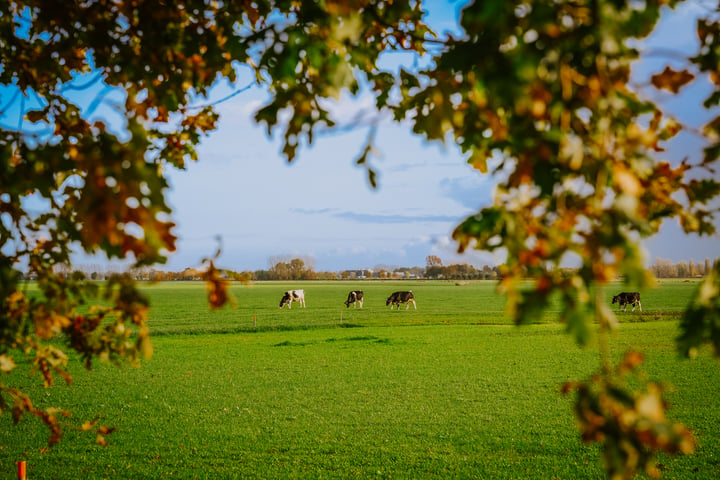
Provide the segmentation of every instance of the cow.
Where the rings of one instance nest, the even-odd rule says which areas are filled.
[[[625,312],[628,304],[633,304],[632,313],[637,305],[642,313],[642,309],[640,301],[640,296],[639,292],[622,292],[617,295],[613,296],[612,300],[612,304],[619,303],[619,309],[622,308]]]
[[[399,310],[401,302],[402,303],[406,304],[406,311],[409,307],[409,303],[412,302],[416,310],[417,308],[416,303],[414,297],[413,291],[399,291],[391,294],[391,296],[386,299],[386,306],[391,305],[391,311],[396,304]]]
[[[348,297],[345,303],[348,308],[351,302],[354,306],[355,309],[358,303],[362,309],[364,298],[364,294],[362,290],[355,290],[349,292]]]
[[[305,308],[304,290],[300,289],[301,290],[290,290],[285,292],[280,302],[279,307],[281,308],[287,304],[290,310],[292,302],[299,302],[302,308]]]

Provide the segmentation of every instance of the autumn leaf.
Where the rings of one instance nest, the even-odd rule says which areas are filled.
[[[86,431],[92,430],[99,420],[99,418],[96,418],[95,420],[89,421],[84,422],[81,427],[81,430]]]
[[[106,447],[110,444],[109,443],[106,438],[106,436],[114,432],[117,429],[114,427],[110,427],[103,425],[98,428],[96,434],[97,432],[96,439],[96,443],[101,446]]]
[[[666,403],[663,397],[663,390],[658,383],[646,380],[639,368],[644,360],[642,354],[628,351],[611,374],[594,374],[589,380],[563,383],[562,390],[564,394],[576,393],[575,412],[577,423],[584,441],[601,443],[605,467],[612,478],[632,478],[643,469],[649,476],[656,476],[655,457],[658,452],[690,454],[695,450],[696,442],[692,433],[685,425],[666,419]]]
[[[675,94],[679,93],[680,88],[687,84],[696,77],[687,70],[677,71],[673,70],[671,67],[667,66],[664,71],[651,77],[651,81],[654,86],[659,89],[665,89],[670,91]]]
[[[208,302],[212,308],[221,308],[228,303],[235,305],[235,300],[229,293],[228,288],[230,284],[230,281],[222,277],[219,270],[216,269],[212,260],[208,260],[208,269],[203,274],[203,278],[206,282],[208,293]]]
[[[614,179],[616,184],[621,192],[627,195],[637,198],[642,194],[642,185],[636,173],[627,168],[622,163],[616,163],[613,169]]]
[[[473,168],[484,174],[488,172],[487,159],[487,155],[483,152],[474,152],[469,159],[468,162]]]
[[[10,373],[14,368],[15,370],[16,365],[13,359],[6,354],[4,352],[0,357],[0,373]]]

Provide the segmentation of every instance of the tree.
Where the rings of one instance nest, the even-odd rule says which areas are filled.
[[[272,267],[271,270],[273,277],[272,279],[277,280],[286,280],[290,279],[291,270],[288,264],[284,262],[279,262]]]
[[[302,277],[305,270],[305,265],[304,261],[298,258],[296,258],[290,261],[289,268],[290,272],[289,273],[290,279],[294,280],[298,280]]]
[[[433,255],[430,255],[426,257],[426,265],[428,268],[431,267],[442,266],[443,264],[441,259],[437,256]]]
[[[389,270],[385,268],[379,268],[381,269],[376,269],[377,273],[377,277],[382,279],[386,278],[389,278],[390,274]]]
[[[426,266],[425,275],[429,278],[440,278],[443,274],[445,270],[443,266],[442,261],[438,256],[432,255],[426,256]]]
[[[661,159],[662,143],[686,127],[630,87],[630,65],[638,56],[637,41],[652,32],[663,6],[676,7],[680,0],[482,1],[466,6],[461,15],[462,37],[437,38],[423,23],[421,2],[278,2],[197,2],[182,0],[162,7],[155,2],[62,2],[12,0],[0,5],[0,84],[4,85],[0,139],[0,214],[0,368],[4,374],[15,369],[18,361],[34,361],[47,384],[57,375],[67,378],[65,355],[51,339],[63,333],[67,349],[78,351],[89,367],[96,357],[135,361],[150,351],[145,320],[148,303],[128,276],[114,276],[103,293],[81,275],[57,273],[55,266],[68,265],[73,249],[133,260],[138,267],[161,263],[175,247],[171,212],[165,201],[166,170],[197,159],[195,147],[218,121],[214,106],[202,101],[219,78],[236,81],[236,65],[244,64],[273,95],[254,118],[283,136],[283,154],[292,162],[301,144],[313,142],[318,129],[336,127],[329,101],[344,91],[357,95],[365,85],[375,96],[375,106],[428,140],[456,142],[478,172],[496,174],[497,192],[492,203],[461,223],[453,233],[461,251],[470,248],[507,252],[499,289],[507,295],[517,324],[531,321],[557,292],[562,302],[561,317],[580,344],[597,328],[601,355],[600,374],[567,386],[575,395],[584,439],[601,441],[609,474],[627,477],[642,469],[650,471],[655,450],[691,452],[694,443],[688,431],[665,420],[657,385],[631,390],[623,380],[640,366],[641,355],[629,355],[616,369],[609,363],[608,332],[618,321],[604,303],[603,285],[621,275],[640,288],[653,281],[641,262],[640,241],[657,232],[663,220],[677,219],[687,234],[713,234],[720,183],[713,177],[720,152],[720,117],[708,122],[702,131],[707,143],[703,158],[673,163]],[[711,108],[720,103],[719,73],[720,27],[709,11],[696,25],[700,48],[652,76],[644,87],[676,94],[697,78],[709,78],[715,88],[698,108]],[[707,340],[720,352],[720,337],[708,318],[717,318],[718,266],[706,269],[705,283],[683,321],[680,349],[686,354]],[[38,410],[19,389],[1,383],[0,406],[4,412],[11,401],[17,419],[27,412],[42,418],[51,429],[51,444],[60,438],[60,423],[50,410]],[[588,418],[603,419],[605,425],[616,425],[619,417],[643,416],[626,398],[647,398],[657,407],[651,431],[638,432],[636,424],[600,431]],[[378,68],[378,57],[393,49],[431,56],[430,67],[392,73]],[[210,284],[210,305],[222,306],[227,286],[209,260],[204,277]],[[41,297],[30,297],[20,283],[22,264],[39,280]],[[371,125],[366,146],[354,161],[367,169],[371,185],[377,182],[367,160],[375,150]],[[102,293],[109,306],[83,315],[76,306]],[[581,268],[565,274],[558,267],[569,254],[581,258]],[[28,198],[42,199],[47,206],[39,216],[26,207]],[[121,114],[112,122],[98,112],[102,105]],[[528,275],[534,282],[531,289],[519,288]],[[589,411],[596,404],[615,406],[607,410]],[[663,428],[674,433],[659,442]],[[78,91],[89,101],[71,100]],[[96,427],[101,442],[107,428]]]
[[[675,267],[676,275],[679,278],[685,278],[689,276],[689,268],[687,263],[683,261],[681,261],[677,263]]]

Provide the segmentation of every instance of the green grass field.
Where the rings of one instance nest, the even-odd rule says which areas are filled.
[[[532,326],[514,327],[504,313],[504,299],[495,293],[493,282],[474,282],[463,286],[450,282],[369,282],[258,283],[231,287],[237,307],[209,312],[202,283],[163,283],[146,287],[153,305],[150,321],[155,355],[138,369],[99,365],[87,373],[76,360],[72,365],[75,384],[44,389],[27,379],[21,380],[39,404],[69,407],[79,421],[102,413],[102,422],[118,427],[107,448],[98,447],[88,435],[69,430],[60,445],[45,451],[47,431],[31,418],[14,427],[8,415],[0,416],[0,478],[13,478],[15,460],[27,460],[29,479],[88,478],[500,478],[603,478],[596,447],[582,444],[572,421],[571,398],[562,396],[559,388],[565,380],[585,378],[598,367],[597,351],[591,346],[581,350],[556,322],[557,312],[551,309]],[[667,281],[657,289],[642,293],[644,313],[620,313],[621,329],[612,339],[613,354],[619,356],[629,348],[639,348],[647,355],[646,370],[651,377],[672,383],[669,416],[690,425],[701,445],[693,457],[660,457],[664,478],[720,478],[720,367],[707,351],[694,361],[679,359],[674,348],[678,316],[697,284]],[[383,301],[393,290],[413,289],[419,309],[390,311]],[[277,309],[282,292],[289,288],[305,288],[307,308]],[[343,303],[349,289],[362,288],[367,296],[364,309],[346,309]]]

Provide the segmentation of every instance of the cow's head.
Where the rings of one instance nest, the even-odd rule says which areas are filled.
[[[619,297],[621,296],[617,295],[615,296],[613,296],[612,300],[612,304],[614,304],[619,302]]]
[[[393,297],[388,297],[386,300],[386,306],[390,305],[392,298]]]
[[[290,292],[286,292],[281,299],[279,306],[281,309],[284,305],[292,303],[291,302],[291,297],[289,293]]]

